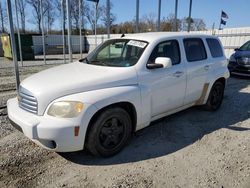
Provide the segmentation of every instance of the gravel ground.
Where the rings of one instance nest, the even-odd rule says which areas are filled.
[[[0,187],[115,187],[216,187],[233,188],[237,187],[250,188],[250,80],[243,78],[229,78],[224,100],[220,109],[213,113],[204,111],[198,107],[192,108],[152,123],[152,125],[136,133],[128,146],[120,153],[114,157],[102,159],[94,157],[84,151],[69,153],[57,153],[48,151],[36,145],[12,127],[8,121],[5,105],[7,99],[15,96],[14,85],[14,79],[9,68],[0,69],[0,170]],[[22,79],[39,70],[49,68],[50,66],[27,67],[22,70]]]

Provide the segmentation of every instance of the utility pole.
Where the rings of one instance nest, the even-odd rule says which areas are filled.
[[[178,31],[178,27],[177,18],[178,4],[178,0],[175,0],[175,31]]]
[[[19,19],[17,5],[17,0],[15,0],[15,11],[16,17],[17,27],[18,39],[19,51],[19,55],[21,62],[22,67],[23,65],[23,61],[22,52],[21,41],[19,27]]]
[[[40,9],[41,23],[42,36],[43,50],[44,60],[44,64],[46,64],[46,52],[45,41],[44,28],[44,24],[43,11],[42,4],[42,0],[40,0]]]
[[[80,47],[79,45],[80,49],[80,60],[82,57],[82,29],[81,31],[82,25],[82,17],[81,13],[82,5],[82,0],[79,0],[79,31],[80,43]]]
[[[161,20],[160,22],[161,18],[161,0],[159,0],[158,5],[158,16],[157,29],[158,33],[160,30],[160,26]]]
[[[107,3],[106,8],[107,9],[106,12],[107,16],[106,14],[107,20],[107,35],[109,40],[110,36],[110,0],[106,0],[108,1],[105,3]]]
[[[18,66],[16,51],[16,46],[14,34],[14,29],[12,13],[11,6],[11,0],[6,0],[8,15],[9,24],[10,28],[10,37],[11,41],[12,55],[14,67],[15,70],[16,84],[17,93],[19,93],[19,88],[20,82]]]
[[[68,48],[69,58],[69,62],[72,62],[72,48],[71,44],[72,46],[71,41],[71,24],[70,11],[70,7],[69,0],[66,0],[67,15],[68,25]]]
[[[136,33],[139,33],[139,0],[136,0]]]
[[[66,63],[65,50],[66,52],[65,47],[65,20],[64,5],[64,0],[61,0],[61,9],[62,13],[61,18],[62,16],[61,20],[62,24],[62,35],[63,49],[63,55],[64,63]]]
[[[188,23],[188,32],[190,32],[191,24],[191,19],[193,18],[191,18],[192,4],[192,0],[190,0],[189,8],[189,12]]]

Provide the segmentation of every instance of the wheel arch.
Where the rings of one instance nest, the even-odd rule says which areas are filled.
[[[219,78],[213,82],[212,86],[215,84],[213,83],[219,82],[223,83],[223,84],[225,88],[226,83],[226,79],[223,77],[221,77]]]
[[[209,89],[207,93],[206,94],[205,101],[204,99],[203,103],[204,105],[207,101],[210,93],[213,86],[216,82],[221,82],[224,86],[225,89],[226,82],[226,78],[224,77],[220,77],[216,79],[212,82],[211,81],[211,86],[210,84]]]
[[[100,109],[96,112],[94,114],[90,120],[88,124],[87,129],[85,136],[85,142],[83,143],[86,143],[87,138],[88,140],[88,135],[91,127],[91,123],[92,125],[93,123],[101,113],[108,109],[112,108],[119,107],[125,110],[129,115],[131,119],[132,123],[132,132],[135,132],[137,123],[137,112],[135,106],[130,102],[125,101],[123,102],[119,102],[111,104],[108,105]]]

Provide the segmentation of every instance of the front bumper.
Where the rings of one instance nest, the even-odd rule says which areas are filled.
[[[18,105],[18,100],[15,98],[7,101],[8,116],[13,126],[22,132],[26,136],[36,143],[48,149],[60,152],[66,152],[73,151],[82,150],[84,145],[84,140],[88,122],[85,124],[81,121],[82,117],[74,118],[60,118],[52,117],[48,115],[40,116],[30,113],[22,109]],[[75,136],[75,127],[80,125],[80,128],[78,136]]]
[[[249,66],[245,65],[247,66],[240,65],[236,62],[229,62],[228,67],[229,70],[231,74],[239,75],[244,76],[250,76],[250,66],[248,65]]]

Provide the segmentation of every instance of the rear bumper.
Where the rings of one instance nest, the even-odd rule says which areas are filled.
[[[64,152],[82,150],[84,145],[84,140],[86,129],[88,122],[84,123],[81,121],[82,117],[74,118],[59,118],[48,116],[49,115],[40,116],[30,113],[22,109],[18,106],[18,102],[16,98],[7,101],[8,116],[10,120],[12,125],[22,132],[25,136],[29,138],[36,143],[46,148],[47,149],[56,151],[60,152]],[[75,136],[75,126],[80,127],[78,136]]]

